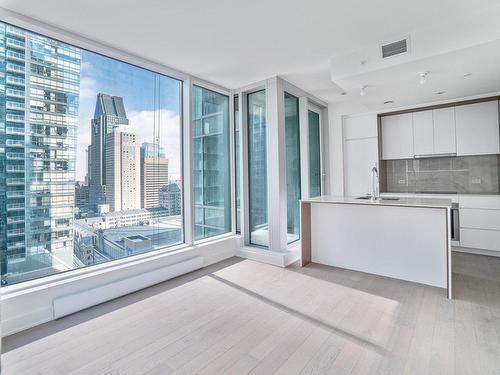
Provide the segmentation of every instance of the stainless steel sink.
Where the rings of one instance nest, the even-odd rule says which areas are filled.
[[[400,200],[400,198],[394,197],[378,197],[380,198],[376,198],[373,200],[382,201],[396,201]],[[356,199],[366,200],[370,200],[373,199],[369,196],[360,196],[362,197],[357,197]]]

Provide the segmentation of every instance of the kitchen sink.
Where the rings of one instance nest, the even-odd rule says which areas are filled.
[[[394,197],[380,197],[375,199],[375,200],[382,201],[396,201],[400,200],[400,198]],[[369,196],[360,196],[362,197],[357,197],[356,199],[366,200],[370,200],[373,199]]]

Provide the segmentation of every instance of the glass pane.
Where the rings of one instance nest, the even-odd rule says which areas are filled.
[[[318,113],[311,111],[308,112],[309,134],[309,179],[310,197],[321,196],[321,172],[320,139],[320,117]]]
[[[269,243],[268,222],[267,172],[267,145],[266,122],[266,92],[264,90],[248,94],[248,162],[249,200],[250,244],[268,247]]]
[[[299,203],[301,196],[301,189],[300,185],[301,181],[300,170],[300,145],[299,112],[299,102],[297,98],[285,92],[285,136],[286,158],[287,194],[287,239],[288,243],[294,242],[300,238],[300,212]]]
[[[241,157],[240,152],[240,134],[241,126],[239,118],[239,103],[238,96],[234,96],[234,122],[235,130],[234,134],[235,154],[235,181],[236,213],[236,233],[240,233],[241,229],[240,227],[241,223],[240,214],[241,216],[240,207],[240,195],[241,197],[240,184],[241,171],[240,160]]]
[[[182,242],[180,124],[181,82],[177,80],[0,22],[0,250],[2,261],[2,284],[11,284],[121,258]],[[168,209],[161,204],[162,190],[166,186],[175,191],[173,197],[166,198]]]
[[[192,131],[193,135],[193,189],[195,208],[195,240],[202,239],[231,231],[230,224],[231,215],[230,206],[229,155],[229,97],[198,86],[193,86],[193,101],[192,105],[193,115]]]

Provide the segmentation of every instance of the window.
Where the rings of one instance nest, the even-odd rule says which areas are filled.
[[[234,125],[235,163],[235,201],[236,213],[235,217],[236,225],[236,233],[241,233],[241,209],[240,205],[241,189],[241,184],[240,180],[241,176],[241,157],[240,136],[241,126],[239,116],[239,97],[235,95],[234,100]]]
[[[266,92],[264,90],[256,92],[247,95],[248,105],[248,162],[249,208],[250,240],[251,244],[267,247],[269,246],[268,219],[267,169],[267,147],[266,114]]]
[[[73,269],[110,261],[183,242],[180,115],[181,109],[181,81],[36,34],[0,23],[0,116],[5,119],[5,127],[0,128],[0,246],[3,284],[11,284]]]
[[[287,242],[290,243],[300,239],[300,212],[299,203],[301,196],[300,156],[300,139],[299,116],[299,102],[298,98],[287,93],[285,93],[284,103],[285,107],[285,128],[286,168],[287,192]]]
[[[309,183],[310,197],[321,196],[321,172],[320,127],[320,115],[313,111],[308,111],[308,119],[309,161]]]
[[[201,87],[193,86],[192,108],[193,164],[193,189],[195,212],[194,216],[195,224],[195,239],[197,240],[225,233],[231,230],[229,163],[229,97]]]

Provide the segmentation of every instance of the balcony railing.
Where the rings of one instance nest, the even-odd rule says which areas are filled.
[[[6,180],[6,184],[11,186],[14,185],[24,185],[25,183],[25,182],[24,178],[7,178]]]
[[[12,230],[7,230],[7,235],[8,237],[15,236],[24,235],[25,233],[24,229],[10,229]]]
[[[6,45],[9,47],[25,50],[25,43],[21,41],[11,38],[7,38],[6,41]]]
[[[25,157],[24,153],[7,152],[6,154],[6,158],[9,160],[21,160],[25,159]]]
[[[25,134],[24,128],[12,127],[6,127],[6,132],[7,134],[16,135],[24,135],[24,132]]]
[[[7,75],[6,79],[6,83],[9,84],[13,85],[24,86],[25,84],[26,83],[24,78],[17,77],[9,75]],[[24,105],[23,106],[24,108]]]
[[[8,172],[12,172],[16,173],[23,172],[25,171],[25,167],[22,165],[7,165],[6,170]]]
[[[24,191],[7,191],[6,194],[7,198],[17,198],[24,197]]]
[[[6,27],[6,33],[9,35],[11,35],[22,38],[25,38],[25,31],[14,27],[9,25],[7,26]]]
[[[7,211],[15,211],[24,210],[24,204],[22,203],[17,203],[15,204],[7,204]]]
[[[14,217],[8,217],[7,220],[7,224],[13,224],[25,222],[23,221],[25,220],[24,216],[16,216]]]
[[[22,115],[7,114],[6,117],[6,121],[10,122],[23,123],[25,122],[25,117]]]
[[[24,140],[13,140],[9,139],[7,140],[6,141],[6,146],[13,147],[24,147],[25,145],[25,144]]]
[[[9,87],[6,91],[6,95],[7,97],[20,98],[25,98],[25,94],[24,91],[13,89],[9,89]]]

